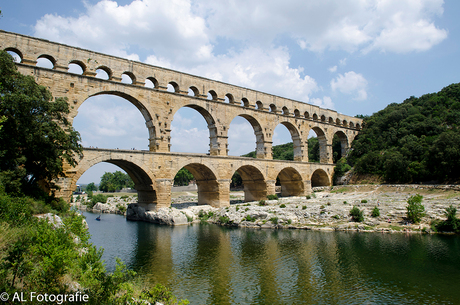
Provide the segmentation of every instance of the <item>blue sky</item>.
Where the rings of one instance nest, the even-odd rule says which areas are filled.
[[[232,0],[226,1],[180,0],[161,1],[157,0],[115,1],[1,0],[0,7],[4,16],[0,19],[0,28],[4,30],[47,39],[198,75],[282,96],[336,110],[347,115],[372,114],[395,102],[399,103],[409,97],[438,91],[449,84],[460,82],[460,1],[422,0],[283,0]],[[131,148],[146,149],[148,133],[142,117],[135,107],[121,99],[103,96],[88,99],[79,110],[73,126],[81,133],[83,145],[111,148]],[[172,128],[172,150],[183,152],[206,152],[208,148],[208,132],[203,118],[193,110],[181,109],[174,117]],[[229,146],[231,155],[240,155],[255,149],[255,138],[249,124],[243,119],[236,118],[229,128]],[[102,165],[90,169],[81,179],[80,183],[97,182],[103,171],[118,169]],[[274,144],[290,142],[289,134],[282,125],[275,130]],[[94,116],[94,109],[103,109],[104,116]]]

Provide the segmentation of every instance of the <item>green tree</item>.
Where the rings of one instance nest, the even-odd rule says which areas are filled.
[[[407,211],[406,213],[407,217],[411,222],[416,223],[420,222],[423,216],[424,218],[425,214],[425,212],[424,214],[425,209],[423,205],[421,204],[423,197],[422,195],[416,194],[418,195],[411,196],[407,201],[408,205],[406,207]]]
[[[13,194],[27,194],[36,196],[44,194],[42,189],[53,191],[57,188],[53,181],[64,174],[63,166],[65,162],[73,166],[77,164],[76,157],[81,155],[82,147],[78,142],[80,138],[79,134],[73,128],[67,118],[69,111],[68,104],[64,98],[57,98],[53,100],[52,95],[46,87],[38,85],[32,76],[24,76],[18,72],[12,57],[6,52],[0,50],[0,116],[2,120],[0,134],[0,182],[4,187],[6,192]]]
[[[99,190],[103,191],[104,192],[113,192],[118,191],[124,188],[132,188],[134,187],[134,183],[131,178],[126,174],[121,172],[121,171],[117,171],[113,173],[109,172],[105,172],[101,178],[101,181],[99,185]]]
[[[92,182],[88,184],[85,189],[87,191],[85,192],[90,192],[97,191],[97,186],[93,183],[95,182]]]
[[[181,168],[175,176],[174,179],[174,185],[179,186],[189,185],[190,181],[194,179],[194,176],[185,168]]]

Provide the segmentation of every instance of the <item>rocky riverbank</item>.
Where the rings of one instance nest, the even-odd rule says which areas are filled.
[[[130,219],[170,225],[188,225],[204,221],[229,226],[259,228],[327,230],[351,230],[381,232],[431,232],[430,223],[434,220],[445,220],[445,209],[451,205],[460,210],[460,186],[418,185],[357,185],[355,186],[341,186],[317,188],[311,196],[303,197],[291,197],[255,202],[242,203],[243,193],[232,193],[231,206],[223,208],[214,208],[206,205],[198,206],[196,202],[196,195],[190,193],[174,197],[172,207],[146,212],[135,203],[128,205],[126,216]],[[419,224],[411,224],[406,219],[406,213],[407,199],[414,194],[423,194],[423,204],[425,208],[426,215]],[[363,211],[364,222],[354,222],[349,214],[354,205]],[[380,216],[372,218],[371,213],[376,206],[379,210]]]

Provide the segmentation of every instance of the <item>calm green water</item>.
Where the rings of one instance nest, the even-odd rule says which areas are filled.
[[[172,288],[175,295],[180,298],[186,298],[193,304],[460,304],[460,237],[369,233],[315,232],[300,230],[269,230],[233,229],[211,225],[197,225],[186,227],[169,227],[139,222],[126,221],[122,216],[104,214],[100,222],[95,221],[96,214],[85,213],[94,244],[105,249],[104,256],[109,270],[113,270],[117,256],[152,283],[159,282]]]

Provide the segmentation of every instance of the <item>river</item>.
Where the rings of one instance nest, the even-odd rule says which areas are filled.
[[[172,227],[140,222],[132,222],[119,215],[103,214],[101,222],[95,220],[97,215],[85,212],[93,244],[105,249],[103,257],[109,271],[114,271],[116,257],[121,258],[126,264],[152,283],[161,283],[169,287],[178,298],[187,298],[191,304],[460,304],[460,236],[439,235],[324,232],[300,230],[261,230],[223,227],[208,224]]]

